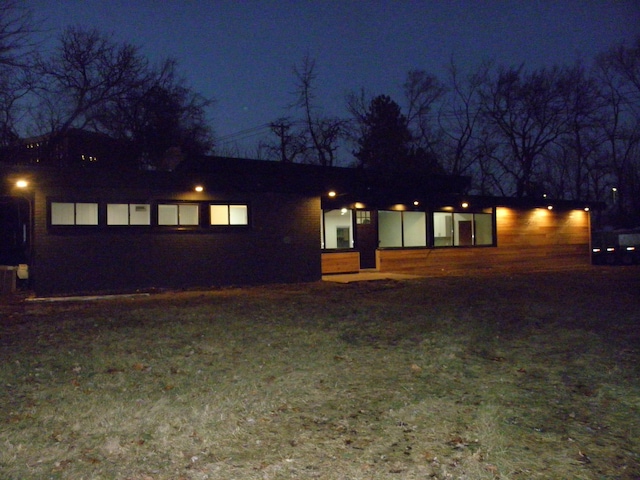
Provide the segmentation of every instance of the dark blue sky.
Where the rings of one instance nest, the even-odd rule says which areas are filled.
[[[499,64],[516,65],[524,62],[530,68],[572,63],[579,58],[589,63],[595,54],[622,40],[630,41],[640,33],[640,0],[605,0],[437,1],[273,0],[269,1],[207,0],[24,0],[52,37],[69,25],[94,27],[142,47],[142,52],[154,61],[170,56],[179,60],[180,70],[195,90],[217,100],[211,116],[216,133],[224,141],[237,142],[241,154],[251,155],[247,148],[269,133],[266,128],[258,128],[279,117],[292,114],[285,108],[293,101],[294,79],[292,68],[307,54],[316,61],[318,103],[327,115],[344,115],[344,93],[362,88],[374,95],[385,93],[401,103],[400,88],[409,69],[422,69],[444,78],[444,69],[452,57],[464,71],[470,70],[483,59],[492,58]]]

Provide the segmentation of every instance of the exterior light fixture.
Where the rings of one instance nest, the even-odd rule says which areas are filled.
[[[590,210],[590,208],[589,207],[585,207],[584,210],[585,212],[589,212]]]
[[[468,202],[462,202],[461,206],[463,207],[461,208],[465,208],[465,209],[469,207],[469,206]]]
[[[548,205],[547,208],[549,210],[553,210],[553,206],[552,205]]]
[[[332,198],[336,197],[336,193],[337,192],[333,191],[333,190],[328,192],[328,196]]]
[[[413,203],[414,206],[418,206],[420,203],[419,201],[415,200]]]
[[[198,185],[193,189],[197,192],[202,192],[204,190],[203,186],[199,185]]]
[[[16,181],[16,187],[23,189],[27,187],[28,187],[29,183],[25,180],[21,180],[23,179]]]

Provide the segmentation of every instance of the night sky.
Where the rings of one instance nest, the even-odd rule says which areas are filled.
[[[589,63],[597,53],[622,40],[629,42],[640,33],[640,0],[596,1],[551,0],[493,1],[341,1],[133,0],[24,0],[49,36],[54,37],[66,26],[96,27],[118,39],[136,44],[154,62],[170,56],[179,61],[180,71],[194,90],[217,101],[210,115],[221,147],[237,145],[241,153],[251,157],[251,146],[269,134],[266,123],[293,113],[286,106],[292,103],[295,84],[292,68],[307,55],[316,60],[317,86],[317,103],[327,115],[345,115],[345,93],[363,88],[372,95],[387,94],[401,104],[401,86],[409,69],[422,69],[445,79],[445,68],[452,58],[463,71],[470,71],[484,59],[493,59],[501,65],[525,65],[530,68],[572,63],[579,58]]]

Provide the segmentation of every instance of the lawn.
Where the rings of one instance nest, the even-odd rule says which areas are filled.
[[[640,267],[602,267],[578,271],[374,281],[348,284],[320,283],[162,293],[132,298],[69,302],[15,302],[0,304],[0,479],[353,479],[640,479]]]

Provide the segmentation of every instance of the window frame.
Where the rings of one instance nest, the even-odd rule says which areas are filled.
[[[496,230],[496,219],[495,208],[486,208],[488,209],[470,211],[452,210],[445,209],[433,210],[431,213],[431,248],[477,248],[494,247],[497,245]],[[455,217],[469,216],[471,218],[462,220],[471,222],[471,244],[462,244],[460,236],[460,226],[461,220]],[[436,228],[439,223],[436,218],[436,214],[443,214],[451,217],[450,227],[445,221],[445,229],[449,229],[450,236],[436,236]],[[487,230],[486,222],[477,222],[477,216],[488,216],[490,220]],[[478,238],[485,238],[488,232],[491,238],[491,243],[478,243]],[[442,244],[438,245],[438,239],[450,239],[450,244]],[[479,223],[483,223],[483,230],[482,235],[478,235],[478,227]]]
[[[212,229],[247,228],[251,226],[251,210],[248,203],[238,202],[207,202],[207,227]],[[226,207],[226,213],[227,223],[213,223],[213,207]],[[233,207],[244,207],[244,223],[237,223],[233,222]]]
[[[120,228],[132,229],[133,228],[151,228],[153,225],[153,208],[154,206],[152,202],[116,201],[107,201],[104,206],[105,210],[105,227],[109,229]],[[109,223],[109,206],[127,206],[127,223]],[[147,214],[148,218],[148,223],[131,223],[132,215],[132,207],[144,206],[149,208]]]
[[[74,200],[69,200],[49,199],[47,203],[47,224],[50,228],[57,229],[96,229],[100,227],[101,223],[101,213],[100,202],[95,200],[84,200],[80,201]],[[55,207],[56,204],[73,206],[73,223],[54,223]],[[95,223],[78,223],[78,205],[91,205],[95,206]]]

